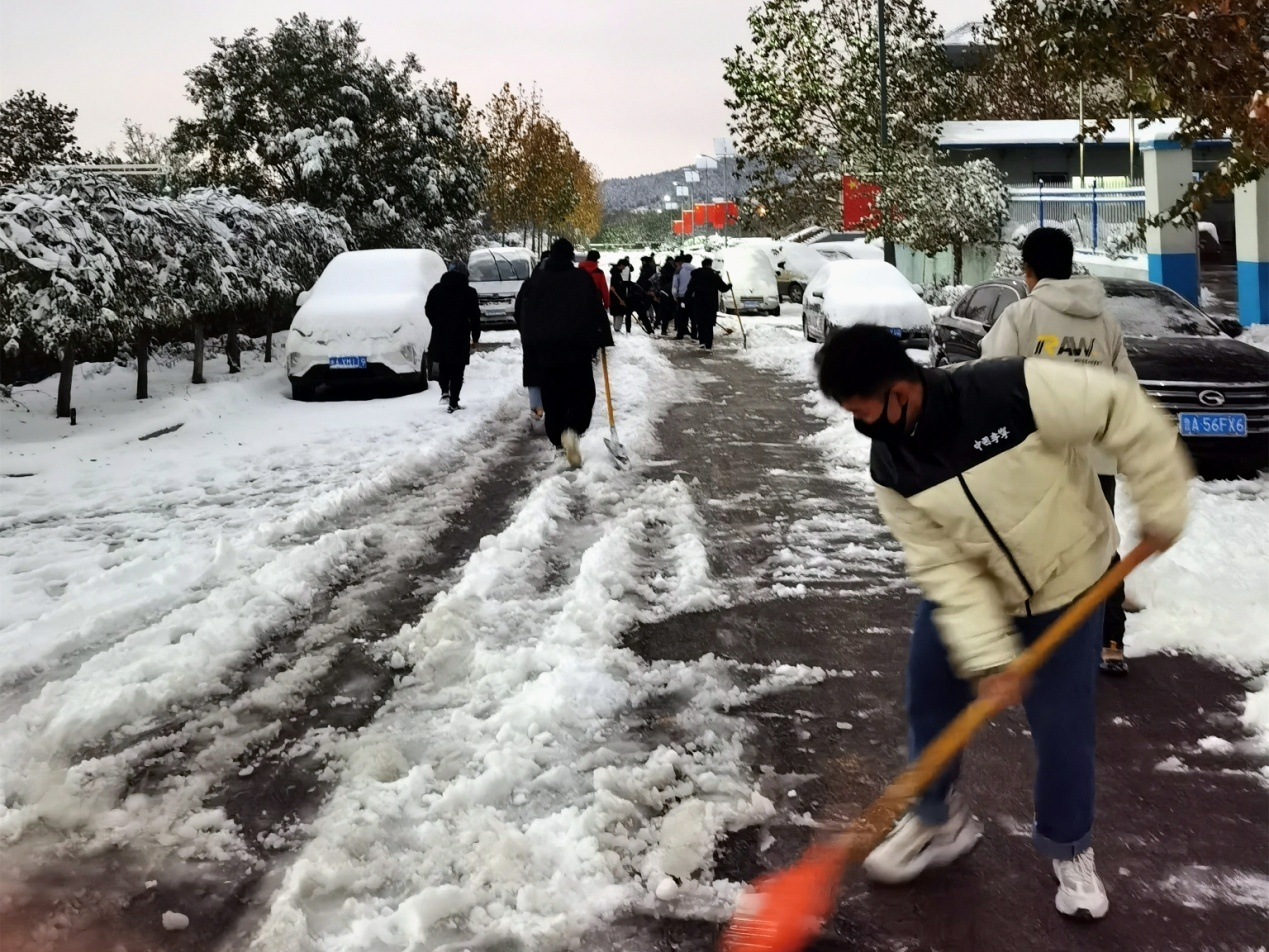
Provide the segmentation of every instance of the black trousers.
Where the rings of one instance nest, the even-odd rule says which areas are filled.
[[[1113,644],[1122,648],[1125,625],[1125,612],[1123,606],[1125,595],[1124,583],[1121,583],[1106,601],[1103,622],[1103,648]],[[1115,505],[1116,478],[1112,475],[1099,475],[1099,483],[1113,514]],[[1111,561],[1112,566],[1120,561],[1116,552]]]
[[[457,406],[464,380],[465,364],[457,362],[449,362],[441,361],[438,365],[440,371],[437,381],[443,394],[448,394],[450,406]]]
[[[675,301],[675,315],[676,337],[681,339],[689,334],[690,328],[691,318],[686,304],[681,301]]]
[[[668,334],[670,324],[674,317],[675,303],[671,297],[662,294],[657,297],[656,304],[656,309],[658,318],[660,325],[660,333],[664,336]]]
[[[708,349],[712,349],[716,320],[699,320],[697,326],[700,343]]]
[[[540,375],[540,388],[544,413],[544,424],[547,436],[553,445],[560,447],[562,433],[567,429],[572,429],[580,435],[588,429],[591,422],[596,395],[593,366],[591,360],[554,368],[542,368]]]

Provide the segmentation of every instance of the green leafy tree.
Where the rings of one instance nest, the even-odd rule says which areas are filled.
[[[883,184],[909,161],[933,148],[939,123],[954,113],[959,88],[943,53],[941,28],[920,0],[890,0],[886,6],[888,100],[888,145],[881,143],[877,5],[874,0],[766,0],[748,15],[752,43],[724,60],[725,77],[732,89],[730,126],[750,182],[750,208],[765,210],[766,226],[832,222],[839,214],[841,175],[846,174]]]
[[[448,255],[459,251],[474,227],[483,181],[482,155],[470,103],[452,83],[422,83],[420,65],[411,54],[398,63],[379,61],[366,52],[358,24],[351,20],[336,22],[300,15],[279,23],[267,38],[250,29],[236,40],[216,39],[210,61],[188,72],[187,94],[203,116],[178,121],[172,138],[176,151],[190,155],[190,173],[196,182],[233,187],[252,199],[300,201],[345,216],[359,247],[428,245]]]
[[[1139,121],[1179,118],[1178,139],[1184,143],[1230,136],[1233,145],[1228,158],[1204,172],[1176,203],[1152,220],[1156,224],[1174,220],[1193,223],[1207,203],[1241,184],[1259,179],[1269,163],[1269,0],[1045,0],[995,0],[986,33],[1003,55],[1021,62],[1040,63],[1051,80],[1072,88],[1125,90],[1127,102],[1098,100],[1086,105],[1095,140],[1124,112]]]

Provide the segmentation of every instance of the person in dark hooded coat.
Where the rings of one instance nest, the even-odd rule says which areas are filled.
[[[470,359],[470,352],[480,338],[481,318],[477,292],[469,285],[467,265],[459,260],[449,263],[447,271],[429,293],[425,306],[425,314],[432,328],[429,350],[430,362],[439,365],[438,381],[441,391],[442,402],[447,402],[450,414],[462,408],[459,402],[466,367]]]
[[[712,351],[714,332],[719,306],[719,294],[731,290],[731,286],[712,267],[712,259],[705,257],[700,267],[692,272],[684,298],[686,309],[696,327],[701,348]]]
[[[590,275],[574,266],[572,243],[562,238],[554,242],[544,267],[532,275],[521,290],[520,326],[526,367],[532,366],[542,396],[547,436],[555,446],[564,449],[572,467],[581,464],[579,439],[591,423],[596,393],[592,361],[599,348],[613,345],[612,331],[598,291]]]

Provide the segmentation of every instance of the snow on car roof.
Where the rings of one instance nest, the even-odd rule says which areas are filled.
[[[332,295],[373,295],[427,291],[445,271],[445,264],[436,252],[425,249],[379,249],[345,252],[337,256],[326,266],[313,289],[313,297]]]
[[[813,280],[807,291],[823,296],[823,309],[831,323],[839,327],[860,323],[872,323],[891,327],[916,328],[928,325],[931,321],[928,308],[897,268],[882,261],[863,259],[831,261]]]

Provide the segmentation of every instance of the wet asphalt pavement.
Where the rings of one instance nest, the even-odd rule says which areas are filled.
[[[734,605],[725,610],[679,616],[631,631],[627,642],[649,660],[692,658],[711,653],[735,663],[737,680],[755,679],[778,663],[825,668],[823,682],[766,696],[735,713],[754,724],[747,759],[778,809],[775,819],[728,837],[717,852],[717,877],[744,881],[793,860],[811,835],[808,819],[848,818],[874,797],[903,765],[902,681],[907,625],[917,595],[904,579],[897,548],[880,525],[866,487],[834,478],[807,438],[825,425],[806,411],[806,385],[745,365],[730,345],[709,354],[667,342],[674,361],[696,392],[660,423],[661,459],[645,462],[649,479],[681,477],[690,484],[709,531],[714,574],[735,586]],[[1102,683],[1097,852],[1113,905],[1109,917],[1094,926],[1064,920],[1054,911],[1051,875],[1029,845],[1031,752],[1022,716],[1010,714],[976,740],[967,759],[964,788],[987,829],[982,844],[963,862],[906,888],[872,889],[852,875],[843,888],[841,906],[817,947],[822,950],[1214,950],[1260,949],[1269,938],[1265,907],[1269,870],[1266,787],[1250,755],[1203,753],[1195,742],[1214,733],[1237,743],[1245,737],[1237,718],[1243,686],[1229,673],[1180,657],[1140,659],[1127,680]],[[369,637],[419,616],[452,569],[507,520],[545,458],[540,441],[506,428],[490,436],[486,472],[470,491],[481,502],[410,563],[374,583],[368,615],[334,636],[329,674],[302,697],[290,726],[238,760],[251,771],[226,780],[217,802],[261,837],[311,817],[324,796],[319,759],[297,757],[285,741],[320,727],[354,730],[371,718],[390,692],[392,679]],[[198,930],[164,934],[156,921],[171,896],[144,886],[148,875],[123,856],[84,857],[72,876],[29,867],[19,936],[10,910],[0,949],[19,950],[228,950],[244,949],[287,851],[261,849],[258,863],[214,865],[165,876],[198,918]],[[629,916],[581,943],[584,950],[712,950],[717,923]],[[280,633],[256,664],[283,664],[302,634],[326,623],[321,607],[293,631]],[[177,769],[193,751],[176,745],[165,769]],[[647,733],[664,730],[664,719],[649,711]],[[141,775],[137,787],[163,783],[163,775]],[[355,697],[354,705],[331,706],[333,696]]]
[[[1052,873],[1029,845],[1032,754],[1024,716],[1010,712],[973,742],[963,776],[965,791],[987,830],[983,840],[967,859],[905,888],[871,888],[856,874],[847,878],[838,912],[817,949],[864,950],[1213,950],[1259,949],[1269,940],[1269,829],[1263,759],[1199,751],[1197,739],[1215,734],[1237,743],[1247,737],[1238,719],[1244,689],[1235,676],[1182,656],[1135,660],[1129,678],[1100,683],[1098,810],[1094,847],[1112,902],[1109,917],[1093,925],[1066,920],[1054,910]],[[850,817],[876,796],[903,765],[905,727],[901,705],[908,621],[918,596],[900,580],[900,565],[879,560],[813,586],[804,597],[773,598],[758,578],[751,602],[725,611],[679,617],[632,632],[632,643],[648,658],[686,658],[710,652],[748,665],[807,664],[829,671],[823,683],[765,697],[743,712],[756,725],[749,756],[756,770],[769,769],[766,792],[785,807],[773,822],[734,834],[719,850],[717,876],[745,881],[792,861],[810,839],[803,812],[823,821]],[[799,442],[824,425],[804,412],[806,386],[746,366],[726,351],[708,357],[683,349],[675,362],[703,372],[700,399],[678,407],[661,431],[665,452],[685,479],[698,481],[701,500],[742,498],[744,505],[707,507],[719,573],[743,574],[769,561],[786,539],[753,526],[792,524],[806,505],[878,524],[872,501],[855,484],[832,481],[814,449]],[[632,919],[621,925],[619,949],[707,950],[717,941],[717,924]],[[823,545],[849,545],[852,539],[824,537]],[[1181,769],[1159,769],[1177,756]]]

